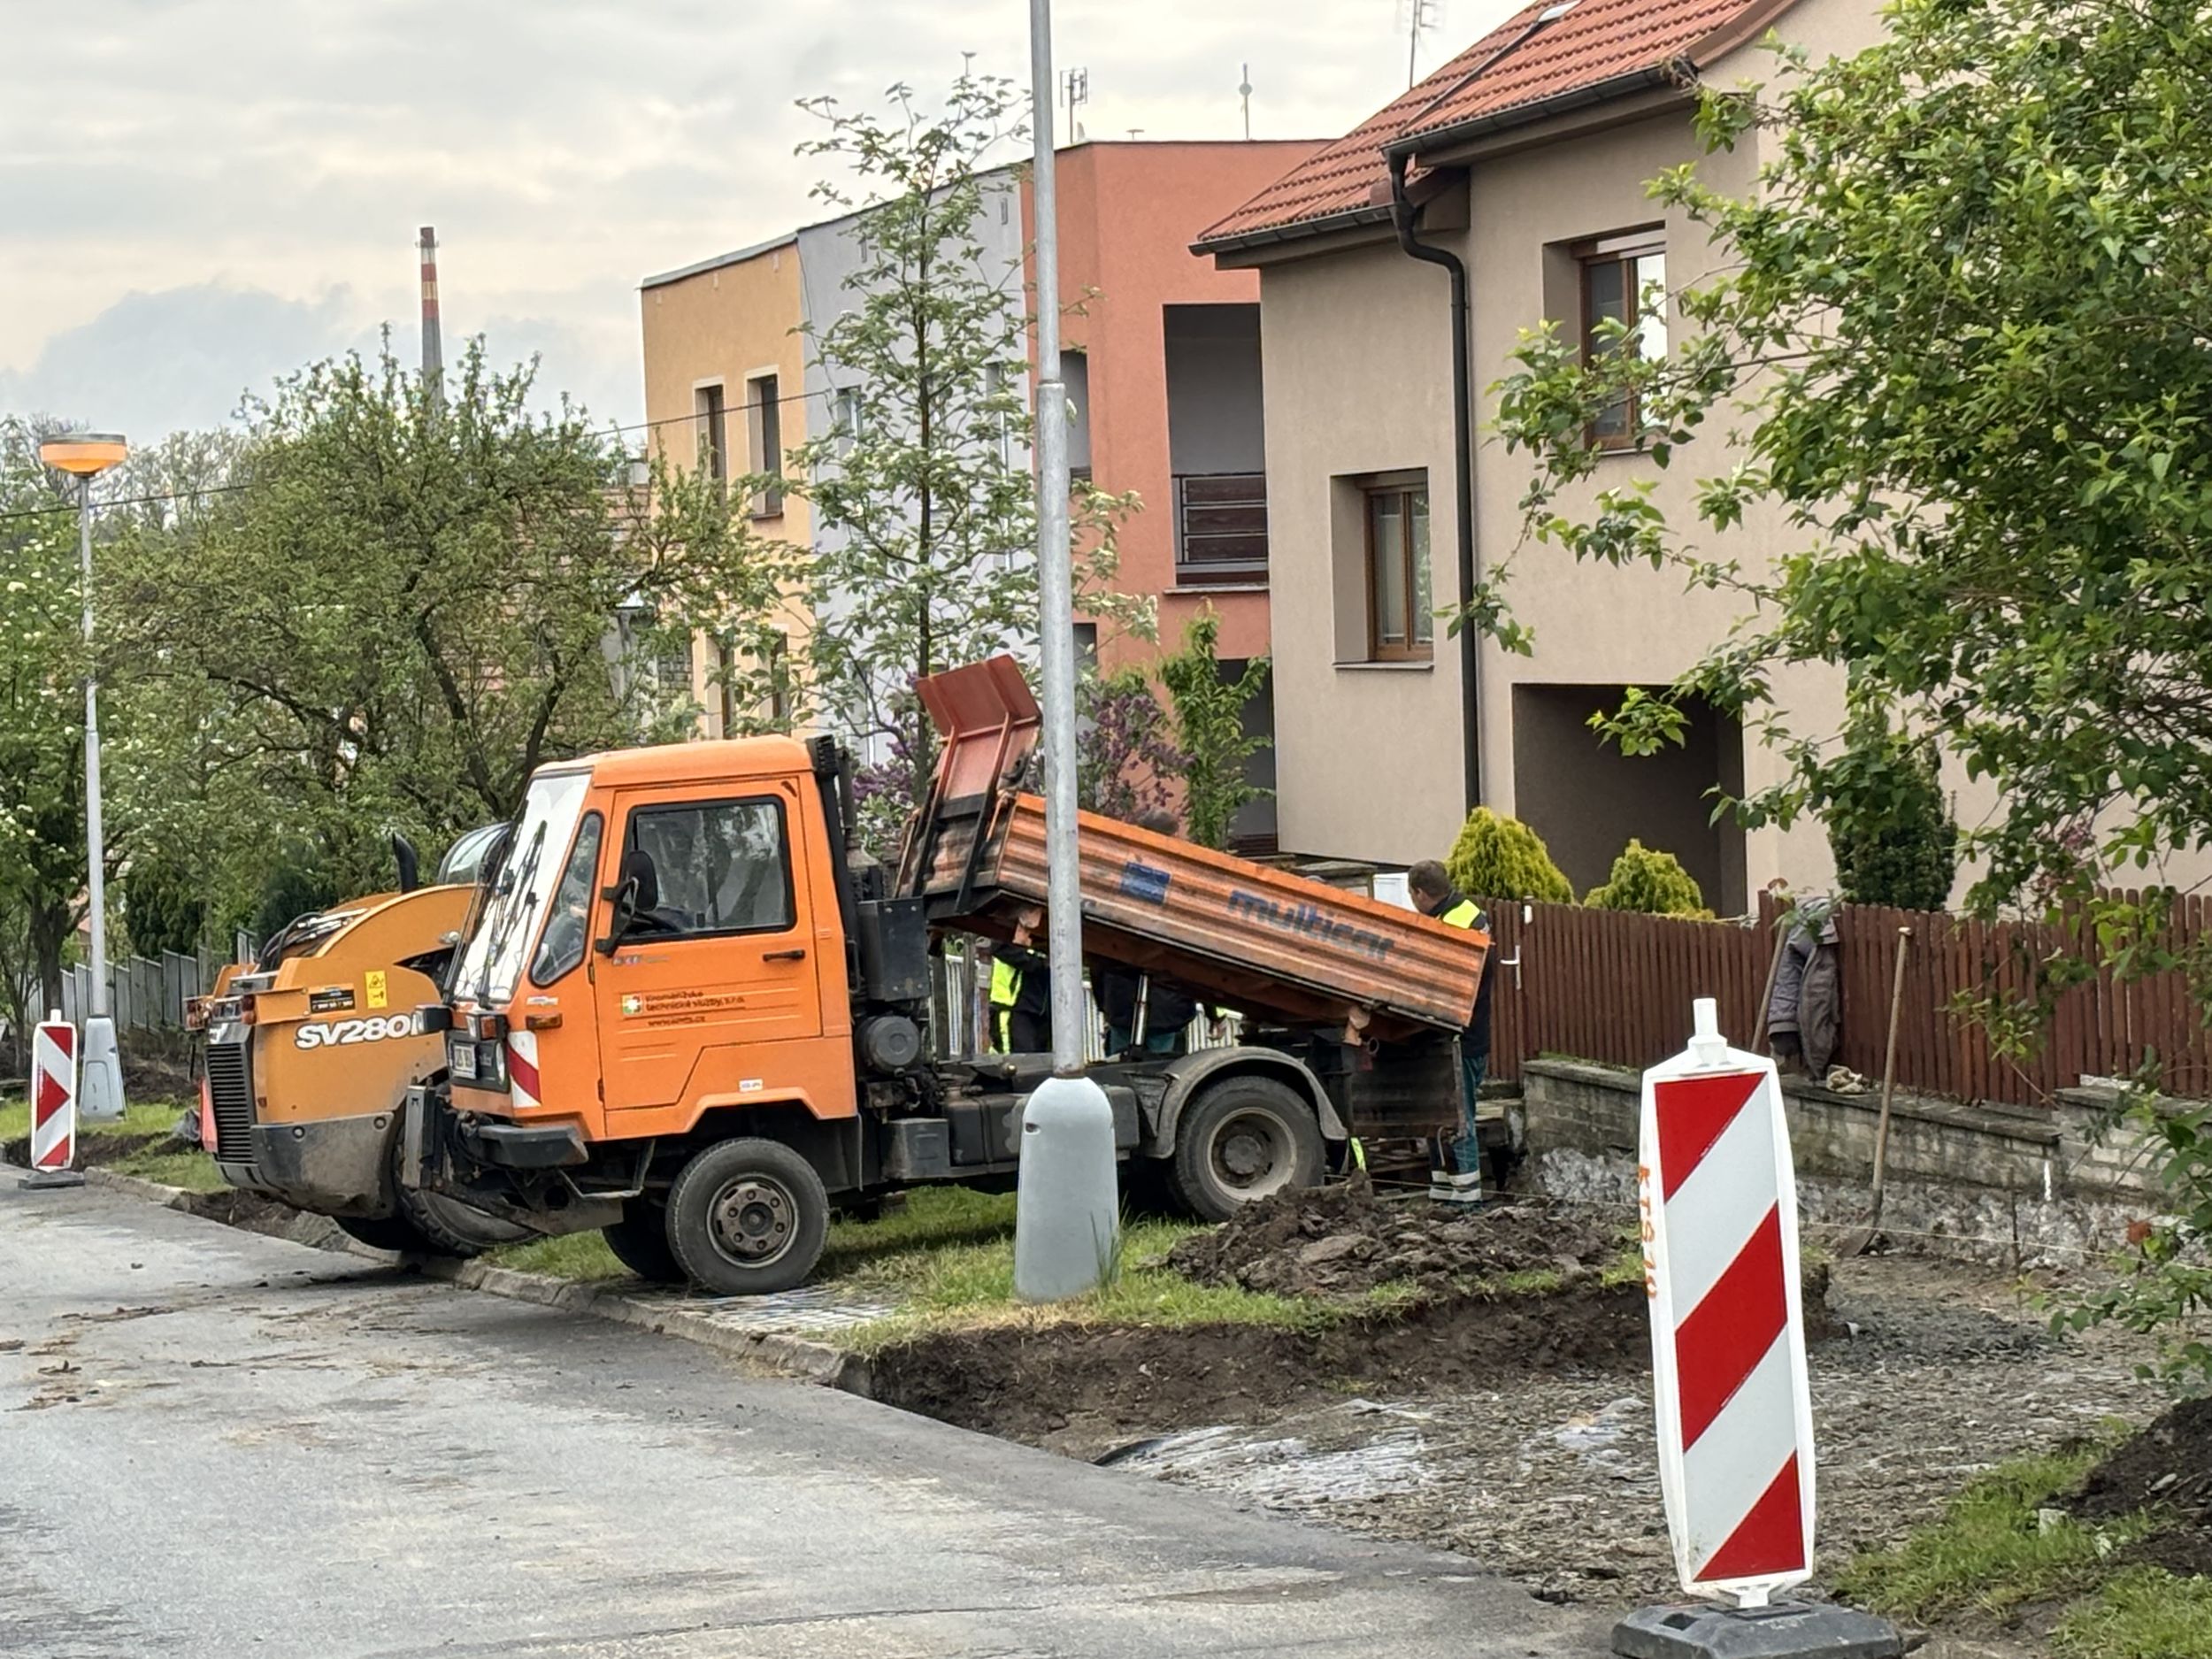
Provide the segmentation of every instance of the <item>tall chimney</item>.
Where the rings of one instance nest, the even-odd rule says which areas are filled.
[[[426,226],[420,228],[419,246],[420,264],[421,304],[421,371],[423,383],[430,397],[442,402],[442,366],[434,227]]]

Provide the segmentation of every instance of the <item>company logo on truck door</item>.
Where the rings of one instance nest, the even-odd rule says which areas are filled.
[[[303,1024],[295,1031],[295,1047],[303,1049],[387,1041],[412,1035],[412,1017],[405,1014],[334,1022],[319,1021]]]
[[[1348,923],[1334,921],[1310,902],[1287,903],[1240,889],[1232,889],[1227,902],[1229,915],[1259,921],[1282,931],[1343,945],[1380,962],[1391,952],[1393,941]]]

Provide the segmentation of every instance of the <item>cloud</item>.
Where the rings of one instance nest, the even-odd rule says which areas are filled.
[[[1025,8],[1010,0],[872,0],[840,9],[740,0],[120,0],[107,8],[13,7],[0,64],[0,403],[35,403],[152,427],[220,419],[242,389],[361,338],[381,318],[414,317],[412,237],[421,223],[439,227],[449,349],[480,318],[501,357],[544,349],[548,368],[611,416],[638,418],[636,280],[818,218],[807,192],[821,165],[792,153],[817,128],[794,101],[818,92],[871,105],[894,81],[941,88],[972,50],[977,69],[1027,81]],[[1090,71],[1084,123],[1094,136],[1233,137],[1241,131],[1235,87],[1250,65],[1255,136],[1336,135],[1403,88],[1405,40],[1383,0],[1056,0],[1059,62]],[[1422,54],[1427,68],[1499,19],[1512,0],[1463,0]]]

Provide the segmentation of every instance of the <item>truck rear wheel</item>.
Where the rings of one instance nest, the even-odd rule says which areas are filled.
[[[803,1282],[818,1261],[826,1240],[830,1207],[822,1179],[804,1157],[779,1141],[750,1137],[724,1141],[696,1153],[678,1174],[670,1192],[665,1233],[675,1260],[694,1282],[721,1294],[764,1294],[791,1288]]]
[[[1241,1205],[1286,1189],[1314,1187],[1323,1179],[1326,1147],[1310,1103],[1286,1085],[1268,1077],[1229,1077],[1206,1089],[1187,1106],[1177,1123],[1176,1153],[1169,1176],[1178,1199],[1198,1218],[1212,1222],[1225,1221]]]
[[[636,1198],[625,1202],[623,1220],[602,1230],[606,1243],[619,1263],[640,1279],[650,1283],[681,1283],[686,1275],[668,1241],[666,1210],[663,1206]]]

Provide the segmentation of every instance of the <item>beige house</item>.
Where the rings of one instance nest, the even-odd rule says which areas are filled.
[[[674,465],[706,467],[720,478],[781,471],[787,453],[808,437],[800,262],[795,234],[643,280],[641,291],[646,406],[651,442]],[[741,711],[732,707],[725,665],[726,642],[704,637],[694,642],[693,680],[708,737],[721,736]],[[803,549],[809,545],[808,507],[803,500],[769,489],[748,503],[756,532]],[[782,657],[795,672],[803,656],[807,615],[803,595],[792,594]],[[779,718],[783,710],[772,707],[760,712]],[[745,672],[762,665],[736,664]]]
[[[1489,439],[1498,380],[1522,332],[1555,319],[1572,338],[1619,316],[1655,351],[1681,324],[1663,296],[1704,276],[1711,257],[1701,233],[1653,204],[1644,187],[1664,169],[1694,159],[1724,188],[1747,188],[1761,161],[1756,135],[1732,155],[1706,161],[1691,127],[1698,90],[1771,78],[1775,65],[1759,43],[1770,28],[1819,57],[1857,50],[1878,35],[1876,0],[1568,0],[1531,7],[1204,234],[1195,250],[1260,273],[1280,843],[1292,851],[1402,863],[1441,855],[1471,804],[1485,803],[1532,822],[1579,891],[1597,883],[1630,836],[1679,855],[1719,912],[1738,912],[1770,876],[1826,882],[1832,862],[1817,826],[1748,834],[1710,824],[1709,788],[1755,787],[1779,774],[1779,759],[1717,710],[1701,713],[1683,749],[1634,761],[1601,745],[1585,721],[1632,685],[1663,686],[1725,634],[1743,608],[1728,595],[1686,593],[1676,575],[1577,565],[1568,553],[1522,541],[1518,507],[1529,464]],[[1536,633],[1532,657],[1454,637],[1430,613],[1458,601],[1465,565],[1485,573],[1509,565],[1511,604]],[[1624,418],[1618,454],[1601,463],[1596,489],[1650,477],[1671,520],[1688,523],[1694,480],[1725,469],[1724,451],[1686,452],[1664,472],[1639,453]],[[1471,428],[1464,456],[1473,510],[1462,530],[1455,423],[1452,261],[1465,271]],[[1838,684],[1808,672],[1784,687],[1797,721],[1826,731],[1840,710]],[[1792,545],[1771,521],[1735,538],[1740,558]]]

